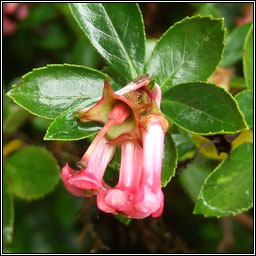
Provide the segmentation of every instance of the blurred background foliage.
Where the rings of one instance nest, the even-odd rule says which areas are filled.
[[[195,201],[205,177],[214,169],[222,158],[218,156],[215,149],[198,154],[194,162],[190,163],[198,148],[206,142],[173,126],[171,131],[178,150],[179,160],[176,175],[163,191],[165,195],[165,207],[162,217],[158,219],[149,218],[142,220],[133,220],[129,223],[126,219],[119,220],[112,215],[99,212],[96,206],[94,198],[84,200],[70,195],[65,189],[59,178],[61,167],[67,162],[75,164],[90,142],[88,139],[74,142],[43,141],[43,137],[50,121],[32,115],[12,102],[9,98],[3,95],[3,124],[4,196],[3,200],[4,240],[4,253],[76,253],[97,252],[120,253],[247,253],[253,252],[253,210],[236,216],[220,218],[208,218],[192,214]],[[69,63],[100,69],[105,65],[104,61],[93,48],[75,22],[66,3],[33,3],[20,5],[3,13],[3,93],[7,92],[13,83],[19,83],[23,75],[38,67],[42,67],[48,64]],[[225,18],[226,36],[226,49],[221,67],[210,79],[230,91],[233,95],[243,90],[245,86],[242,69],[242,51],[245,38],[249,28],[248,22],[252,21],[253,11],[252,4],[230,3],[139,3],[143,15],[147,38],[147,60],[157,40],[171,25],[187,16],[198,14]],[[248,140],[252,141],[252,134],[246,134]],[[21,175],[13,181],[12,177],[19,174]],[[7,8],[5,3],[3,9]]]

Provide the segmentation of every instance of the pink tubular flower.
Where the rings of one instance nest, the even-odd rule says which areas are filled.
[[[113,188],[106,188],[97,195],[97,204],[99,209],[105,212],[116,214],[122,213],[126,215],[130,218],[134,218],[141,219],[149,216],[158,217],[162,214],[164,202],[164,197],[161,188],[161,170],[163,150],[164,136],[168,128],[168,124],[164,117],[159,114],[150,114],[145,117],[142,123],[143,151],[141,146],[131,141],[127,141],[122,144],[121,149],[122,150],[119,180],[118,184]]]
[[[97,193],[98,189],[100,189],[102,185],[103,176],[106,168],[108,164],[111,160],[113,156],[115,150],[115,146],[108,144],[108,141],[104,138],[102,138],[95,148],[92,154],[87,163],[85,168],[79,171],[76,171],[70,168],[68,164],[62,169],[62,178],[65,186],[68,191],[72,194],[76,196],[91,196]]]
[[[82,170],[78,171],[72,169],[67,165],[62,170],[62,178],[65,186],[70,193],[77,196],[90,196],[96,194],[102,187],[104,173],[108,164],[112,159],[115,149],[115,145],[112,141],[126,139],[128,136],[133,137],[139,140],[140,138],[140,133],[138,128],[139,114],[145,109],[145,104],[137,105],[139,104],[134,104],[125,98],[115,94],[110,86],[109,81],[105,79],[105,82],[102,99],[93,107],[78,111],[81,121],[86,122],[92,120],[99,121],[105,125],[97,135],[81,159],[80,164],[83,168]]]
[[[160,114],[151,114],[147,116],[142,120],[143,154],[143,165],[140,183],[136,195],[134,199],[134,208],[138,211],[147,213],[149,216],[151,213],[153,217],[158,217],[162,214],[164,202],[164,198],[163,194],[161,190],[161,172],[163,151],[164,141],[164,135],[168,128],[168,124],[165,118]]]
[[[161,91],[159,85],[152,83],[149,86],[150,80],[147,75],[143,75],[115,93],[112,89],[108,79],[105,80],[102,98],[94,106],[77,111],[80,122],[96,121],[100,122],[104,125],[100,132],[98,133],[80,161],[83,169],[79,171],[72,170],[67,163],[62,172],[62,178],[65,186],[71,194],[84,197],[88,196],[97,195],[97,205],[99,209],[105,212],[115,214],[124,214],[130,218],[142,219],[149,216],[158,217],[162,214],[164,203],[164,197],[161,188],[161,173],[164,139],[164,135],[168,128],[168,122],[160,113]],[[121,161],[119,179],[118,184],[113,188],[106,185],[103,179],[104,173],[114,154],[115,148],[117,144],[121,147]]]
[[[106,187],[105,190],[101,191],[97,197],[97,204],[99,209],[106,212],[111,213],[117,214],[121,213],[125,214],[129,217],[133,218],[140,217],[133,207],[133,203],[132,205],[134,194],[135,194],[139,184],[142,167],[142,156],[143,152],[141,146],[133,141],[126,141],[122,143],[121,150],[121,160],[119,180],[118,184],[114,188],[110,188]]]

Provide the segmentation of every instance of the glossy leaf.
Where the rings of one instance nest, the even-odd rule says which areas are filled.
[[[164,188],[170,181],[173,176],[174,176],[176,167],[177,165],[177,159],[178,157],[176,149],[175,144],[169,132],[168,131],[165,135],[164,144],[164,148],[162,166],[161,179],[161,183]]]
[[[229,215],[235,215],[245,211],[252,207],[253,201],[253,144],[249,143],[245,143],[238,146],[231,152],[230,157],[225,159],[207,178],[200,192],[194,211],[195,214],[202,214],[207,217],[211,216],[215,216],[219,217]]]
[[[243,47],[246,35],[250,27],[250,23],[248,23],[241,26],[237,27],[227,36],[226,41],[226,45],[223,56],[223,60],[220,62],[221,67],[231,67],[238,61],[242,59],[243,51]]]
[[[131,80],[143,73],[143,69],[145,53],[145,38],[144,27],[141,13],[137,4],[131,3],[71,3],[70,6],[71,12],[79,25],[83,31],[97,50],[118,73]]]
[[[238,104],[241,110],[245,117],[247,124],[250,128],[253,128],[253,92],[251,91],[243,91],[235,96],[235,97],[238,102]]]
[[[3,220],[3,227],[2,231],[3,236],[3,240],[10,243],[12,240],[13,231],[14,217],[14,213],[13,196],[10,189],[8,182],[5,175],[3,177],[3,188],[2,192],[3,192],[2,196],[3,202],[3,217],[2,222]]]
[[[46,194],[52,191],[58,181],[60,176],[59,173],[60,169],[55,159],[50,152],[47,151],[43,148],[35,146],[27,146],[18,151],[12,155],[6,160],[5,165],[5,172],[7,177],[10,182],[10,186],[15,195],[21,198],[30,200],[42,197]]]
[[[64,64],[65,65],[50,65],[43,68],[35,69],[31,72],[25,75],[21,84],[15,86],[12,90],[7,93],[16,103],[26,109],[30,112],[41,117],[52,119],[56,118],[59,115],[73,105],[84,102],[101,95],[104,84],[104,74],[96,70],[80,66]]]
[[[223,19],[213,19],[209,17],[197,17],[186,18],[181,21],[176,23],[173,27],[169,28],[165,34],[161,38],[156,45],[152,54],[147,70],[150,76],[154,78],[162,88],[163,93],[171,87],[178,84],[196,81],[206,81],[209,76],[215,71],[220,60],[224,45],[223,44],[224,36],[223,23]]]
[[[246,129],[246,124],[239,110],[236,102],[230,94],[222,88],[212,84],[202,83],[193,83],[181,84],[171,88],[163,95],[163,99],[161,105],[162,112],[171,120],[176,124],[182,128],[193,133],[203,134],[234,133]]]
[[[243,66],[245,79],[248,89],[253,90],[253,62],[254,58],[253,51],[253,25],[251,25],[251,26],[245,40],[244,49],[243,62]]]
[[[186,169],[182,170],[181,174],[179,176],[179,180],[183,188],[186,192],[193,202],[196,202],[198,196],[201,188],[204,182],[204,181],[209,174],[216,166],[217,162],[210,160],[201,154],[199,154],[196,158],[193,163],[189,164],[189,165]]]
[[[76,110],[85,108],[94,104],[99,98],[94,99],[96,100],[88,100],[76,105],[64,112],[53,121],[49,127],[44,138],[44,140],[65,140],[63,141],[72,140],[77,140],[85,138],[93,135],[101,129],[101,127],[99,123],[93,122],[89,122],[83,123],[78,119],[79,118],[72,116],[76,114]]]

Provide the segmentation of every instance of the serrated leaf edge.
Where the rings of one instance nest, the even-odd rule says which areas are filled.
[[[39,117],[50,120],[54,120],[58,117],[53,118],[46,116],[37,114],[24,106],[17,101],[11,94],[17,85],[18,86],[22,86],[25,81],[25,79],[29,76],[41,71],[49,68],[60,67],[66,67],[81,68],[85,70],[89,70],[90,71],[95,72],[102,76],[104,82],[105,75],[104,77],[104,73],[103,73],[98,70],[88,67],[80,65],[78,65],[63,63],[65,64],[49,64],[44,67],[37,68],[31,69],[33,70],[29,72],[22,76],[22,80],[19,84],[15,84],[13,85],[13,89],[9,90],[6,94],[6,96],[10,97],[15,103],[32,114]]]
[[[228,91],[221,87],[215,84],[202,81],[197,81],[199,82],[192,82],[181,84],[176,85],[172,87],[167,91],[164,94],[166,93],[173,88],[177,86],[187,84],[191,84],[191,86],[195,83],[203,84],[212,85],[224,91],[231,99],[235,104],[238,111],[242,117],[242,120],[246,128],[235,131],[223,131],[223,130],[216,132],[211,132],[211,131],[207,133],[200,133],[190,130],[187,129],[176,123],[172,118],[168,116],[163,112],[164,116],[166,117],[169,122],[172,122],[182,129],[190,133],[192,133],[200,135],[208,135],[221,134],[225,134],[229,133],[232,134],[249,129],[245,120],[245,118],[239,107],[238,103],[232,95]],[[164,100],[163,98],[162,103]]]
[[[245,49],[247,45],[251,32],[253,32],[253,23],[252,23],[246,36],[243,48],[243,59],[242,57],[243,67],[244,78],[245,80],[246,86],[248,89],[248,90],[252,91],[248,86],[247,76],[246,78],[245,73],[246,68],[245,61]],[[254,54],[255,56],[255,53]]]
[[[49,131],[54,124],[54,123],[56,120],[58,118],[62,116],[67,114],[71,109],[70,107],[69,109],[68,109],[62,113],[57,117],[56,118],[49,126],[46,131],[46,133],[43,139],[43,140],[50,141],[75,141],[87,138],[92,136],[96,134],[97,133],[99,132],[97,131],[96,131],[88,136],[83,136],[75,138],[69,139],[53,138],[48,137],[49,133]],[[77,104],[75,108],[74,106],[74,110],[76,107],[78,110],[79,106],[79,103],[78,106]],[[99,98],[100,100],[100,97]]]
[[[181,20],[177,22],[172,26],[170,27],[164,32],[159,40],[157,40],[154,48],[152,52],[145,68],[147,71],[147,69],[157,47],[159,42],[164,38],[165,38],[167,33],[178,25],[188,20],[191,20],[199,18],[199,19],[203,19],[208,18],[209,20],[216,21],[221,21],[222,27],[221,25],[222,29],[219,31],[224,31],[223,39],[222,44],[222,50],[219,62],[217,64],[215,70],[205,79],[206,80],[201,82],[203,82],[207,81],[212,74],[216,71],[224,56],[223,55],[225,47],[226,32],[226,28],[224,28],[224,18],[214,18],[210,15],[203,15],[203,16],[199,14],[199,15],[192,16],[190,17],[188,16]]]
[[[238,105],[239,109],[240,109],[237,99],[237,97],[244,94],[249,92],[250,94],[251,92],[253,97],[253,91],[252,91],[248,89],[246,90],[244,90],[236,94],[235,97],[234,97]],[[253,127],[249,127],[249,126],[246,121],[246,120],[244,121],[246,122],[248,129],[254,128]],[[243,115],[244,115],[241,110],[240,110]],[[244,118],[245,120],[245,115]]]
[[[193,210],[193,214],[200,214],[204,216],[205,217],[216,217],[218,218],[226,216],[234,216],[238,214],[248,210],[253,206],[253,202],[247,207],[246,208],[242,208],[239,210],[235,210],[231,211],[231,214],[228,213],[223,215],[209,215],[199,212],[196,211],[197,202],[199,201],[200,198],[204,187],[206,184],[206,183],[208,180],[216,171],[218,169],[222,166],[227,158],[228,157],[224,158],[216,168],[208,175],[204,181],[203,185],[202,185],[199,193],[197,197],[197,201],[196,201],[195,206]],[[232,149],[232,151],[238,147],[242,145],[242,144],[236,146]],[[248,143],[252,144],[253,143],[247,142],[243,143],[243,144]]]

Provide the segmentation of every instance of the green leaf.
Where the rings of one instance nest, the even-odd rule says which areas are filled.
[[[207,3],[205,4],[200,8],[199,9],[195,14],[195,15],[199,15],[203,16],[210,15],[215,18],[220,18],[221,16],[221,15],[218,10],[215,6],[215,4],[213,3]]]
[[[196,81],[206,81],[209,76],[215,71],[220,60],[224,45],[223,42],[224,38],[223,21],[222,19],[213,19],[209,17],[197,17],[186,18],[169,28],[165,34],[161,38],[156,45],[153,52],[147,69],[150,76],[154,78],[160,86],[164,92],[173,86],[178,84]]]
[[[231,67],[238,61],[242,59],[243,51],[243,47],[245,39],[245,38],[250,27],[250,23],[245,24],[245,25],[237,27],[227,36],[226,41],[226,47],[225,47],[223,59],[220,64],[221,67]],[[252,54],[251,57],[252,59]]]
[[[12,104],[8,104],[4,105],[4,107],[6,111],[6,115],[3,121],[3,131],[6,133],[11,134],[17,131],[24,123],[29,116],[29,113],[20,107],[15,104],[11,103]]]
[[[106,170],[104,174],[104,179],[107,184],[111,186],[112,185],[114,185],[110,183],[117,181],[118,179],[119,174],[120,170],[121,156],[121,151],[120,147],[117,146],[115,152],[114,156],[110,163],[108,165]]]
[[[163,95],[163,99],[161,105],[162,112],[176,124],[187,131],[200,134],[236,133],[247,128],[246,124],[236,102],[230,94],[222,88],[212,84],[202,83],[193,83],[181,84],[171,88]]]
[[[104,84],[104,74],[96,70],[80,66],[64,64],[65,65],[49,65],[46,67],[35,69],[31,72],[25,75],[21,84],[14,86],[16,87],[6,94],[13,99],[16,103],[30,112],[41,117],[52,119],[56,118],[59,115],[73,105],[84,102],[101,95]]]
[[[8,183],[5,174],[3,177],[3,198],[2,196],[3,202],[3,231],[2,229],[3,235],[3,240],[6,242],[12,242],[13,231],[14,217],[14,209],[13,198],[12,194],[10,190],[10,187]]]
[[[174,127],[175,126],[175,131],[173,131],[174,129],[171,128],[171,133],[177,149],[178,156],[178,160],[181,161],[185,160],[188,158],[192,158],[196,150],[196,148],[193,142],[193,138],[191,134],[177,127],[178,126],[173,125],[172,127]]]
[[[114,215],[115,218],[122,223],[127,226],[130,224],[131,220],[130,218],[129,218],[125,215]]]
[[[94,104],[100,98],[96,98],[98,99],[84,101],[81,105],[81,103],[77,105],[76,105],[64,112],[53,121],[49,127],[46,134],[44,138],[44,140],[61,140],[65,141],[70,140],[77,140],[85,138],[93,135],[99,131],[102,128],[99,123],[93,122],[88,122],[84,123],[80,121],[77,117],[73,117],[74,114],[76,114],[76,110],[85,108]]]
[[[162,165],[161,180],[162,187],[165,187],[170,181],[173,176],[174,176],[176,167],[177,165],[177,159],[178,157],[176,149],[175,144],[169,132],[168,131],[165,135],[164,144],[164,148]]]
[[[145,65],[147,65],[148,61],[149,61],[155,46],[157,42],[157,40],[153,38],[149,38],[151,39],[147,39],[146,42],[146,46],[145,50],[146,48],[145,55]]]
[[[72,3],[69,4],[72,14],[83,31],[97,50],[118,73],[131,80],[143,73],[143,69],[145,54],[145,34],[142,16],[138,5],[133,3]]]
[[[248,89],[253,90],[253,62],[254,58],[253,49],[253,25],[251,25],[251,26],[245,40],[244,48],[243,63],[243,67],[245,79]]]
[[[10,183],[11,190],[19,197],[27,200],[39,198],[52,191],[59,179],[60,175],[59,173],[60,169],[55,159],[50,152],[47,151],[43,148],[35,146],[27,146],[18,151],[12,155],[6,160],[4,168],[5,168],[5,173]]]
[[[230,83],[229,82],[230,90],[239,90],[239,91],[247,89],[247,87],[245,83],[245,79],[242,77],[232,77]]]
[[[186,169],[182,170],[182,171],[179,177],[179,180],[182,186],[190,198],[191,198],[193,202],[196,202],[199,193],[204,181],[209,174],[211,170],[213,170],[216,166],[217,161],[210,160],[201,154],[199,154],[192,164],[189,165]]]
[[[32,127],[36,130],[45,132],[48,128],[52,121],[51,120],[38,117],[34,116],[30,123]]]
[[[204,185],[201,190],[194,211],[195,214],[202,214],[207,217],[214,216],[219,217],[229,215],[235,215],[247,210],[252,207],[253,203],[253,144],[249,143],[245,143],[234,148],[229,157],[224,160],[207,178]]]
[[[251,91],[243,91],[235,96],[235,97],[238,102],[239,107],[244,115],[248,126],[251,128],[253,128],[253,92]]]

